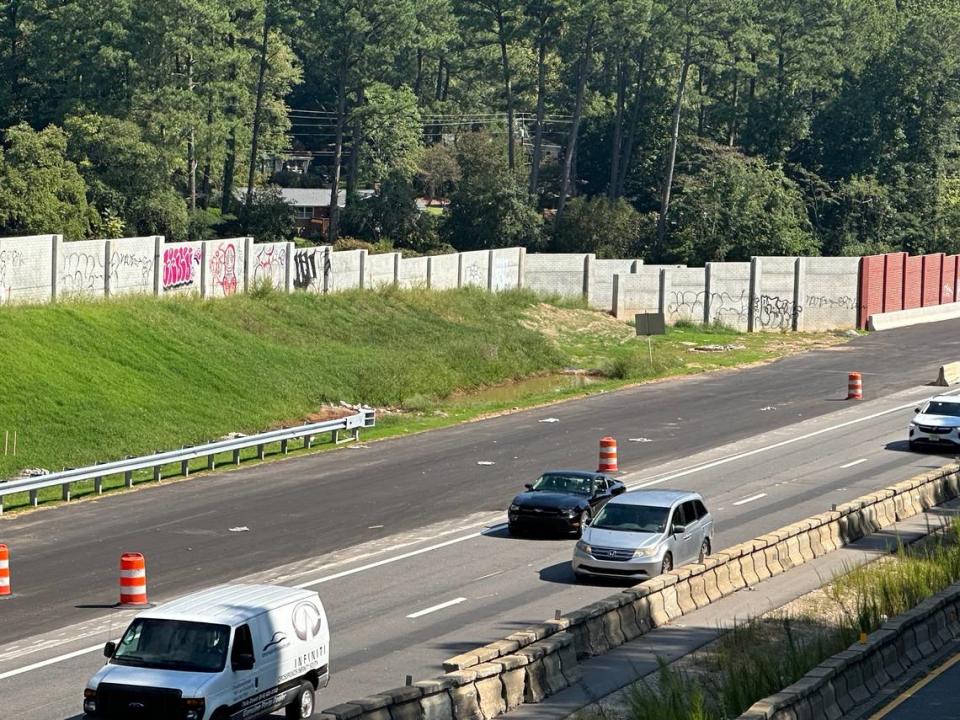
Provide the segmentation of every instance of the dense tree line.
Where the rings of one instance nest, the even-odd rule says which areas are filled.
[[[6,128],[0,167],[0,232],[64,231],[76,238],[99,234],[162,233],[177,239],[251,228],[282,235],[287,229],[275,193],[252,189],[271,181],[346,190],[347,208],[331,207],[330,239],[348,235],[427,252],[447,244],[463,249],[518,244],[695,263],[778,253],[853,254],[891,249],[960,251],[960,0],[300,0],[102,0],[8,0],[0,15],[0,127]],[[292,150],[315,158],[307,175],[262,173],[259,160]],[[449,200],[443,216],[419,212],[417,196]],[[361,201],[358,189],[379,188],[374,199]]]

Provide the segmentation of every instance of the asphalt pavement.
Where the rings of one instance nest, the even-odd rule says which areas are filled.
[[[0,534],[11,549],[15,597],[0,604],[0,706],[23,719],[72,717],[84,680],[100,663],[92,648],[120,632],[128,616],[103,609],[115,600],[118,554],[131,549],[147,554],[151,599],[161,600],[218,582],[249,576],[317,587],[327,606],[333,634],[333,681],[320,700],[321,707],[402,683],[403,675],[430,676],[444,658],[552,615],[555,608],[569,610],[608,594],[612,587],[575,585],[568,570],[571,540],[512,540],[498,526],[513,493],[547,466],[593,466],[599,437],[609,433],[621,439],[621,464],[632,486],[683,486],[703,492],[719,520],[718,547],[746,539],[943,462],[943,457],[905,453],[904,430],[913,403],[936,389],[919,386],[935,378],[937,366],[960,357],[955,322],[910,328],[859,338],[848,346],[791,358],[765,366],[645,386],[422,435],[190,480],[2,520]],[[861,404],[843,402],[848,370],[863,372],[867,398],[881,398]]]
[[[957,689],[960,684],[960,654],[956,654],[929,675],[907,690],[889,706],[873,715],[870,720],[955,720],[960,714],[957,707]]]

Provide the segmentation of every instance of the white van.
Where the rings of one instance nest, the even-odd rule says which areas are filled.
[[[329,634],[324,608],[316,592],[268,585],[226,585],[195,593],[137,615],[118,643],[108,642],[103,650],[108,662],[89,680],[84,695],[84,711],[90,720],[224,720],[262,718],[283,707],[288,718],[310,718],[314,712],[315,691],[329,682]]]

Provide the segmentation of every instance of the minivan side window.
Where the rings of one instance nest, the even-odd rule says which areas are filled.
[[[684,513],[686,520],[686,524],[691,524],[696,522],[699,520],[700,516],[697,510],[695,501],[688,501],[683,504]]]
[[[684,512],[683,513],[684,505],[679,505],[674,509],[672,521],[672,525],[686,525],[687,523]]]
[[[695,504],[697,511],[697,515],[698,519],[705,517],[708,513],[704,505],[700,500],[696,500]]]
[[[238,657],[243,655],[254,656],[254,652],[251,632],[248,624],[237,627],[234,636],[234,642],[231,654],[231,663],[235,665],[237,663]]]

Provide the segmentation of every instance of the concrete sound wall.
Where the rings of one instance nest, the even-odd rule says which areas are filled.
[[[592,259],[588,264],[590,274],[587,299],[589,306],[596,309],[612,311],[613,307],[613,278],[617,273],[622,275],[633,273],[643,264],[643,260],[617,259]]]
[[[489,251],[473,251],[459,254],[460,261],[459,282],[459,287],[476,287],[487,288],[489,283],[489,268],[490,262]]]
[[[705,316],[709,322],[722,324],[741,331],[748,331],[751,308],[751,295],[750,291],[751,263],[708,263],[706,267],[706,296],[708,303]]]
[[[209,241],[204,243],[203,261],[205,265],[203,296],[208,297],[226,297],[246,292],[249,274],[247,265],[248,249],[252,242],[252,238],[243,237]]]
[[[162,250],[162,257],[160,290],[165,294],[182,294],[194,292],[199,294],[202,288],[201,277],[203,272],[202,265],[202,242],[188,242],[184,243],[165,243]]]
[[[796,289],[796,257],[757,257],[753,259],[754,273],[753,331],[775,330],[784,331],[794,329],[801,310],[797,302]]]
[[[798,317],[797,329],[807,331],[856,328],[858,321],[858,275],[860,257],[845,258],[804,258],[800,260],[801,311]]]
[[[532,291],[545,295],[554,295],[565,298],[583,297],[585,285],[584,281],[585,265],[592,256],[585,254],[532,254],[528,253],[524,260],[523,286]]]
[[[325,289],[325,277],[330,273],[329,262],[330,247],[326,246],[317,247],[295,248],[293,252],[293,286],[295,290],[313,293],[323,293]],[[356,275],[359,279],[359,269]]]
[[[701,323],[705,321],[706,275],[704,268],[680,268],[663,270],[662,301],[667,324],[674,324],[678,321],[686,321]]]
[[[493,291],[501,291],[517,289],[521,286],[523,277],[523,267],[525,252],[524,248],[503,248],[490,251],[490,262],[489,289]]]
[[[459,287],[460,256],[456,254],[447,254],[445,255],[432,256],[430,259],[430,288],[439,290],[455,288]]]
[[[107,255],[108,245],[107,240],[89,240],[63,243],[57,256],[57,298],[102,298],[107,295],[108,259]]]
[[[396,285],[398,265],[400,261],[400,253],[368,254],[365,264],[365,275],[364,288],[375,289],[385,286],[391,286]]]
[[[335,252],[330,253],[330,270],[328,275],[327,292],[333,292],[362,287],[362,280],[365,273],[364,269],[368,251],[361,249],[349,251]]]
[[[164,238],[160,236],[110,240],[109,273],[109,295],[114,296],[133,294],[157,294],[162,280],[162,258]]]
[[[13,238],[0,238],[0,305],[27,302],[32,303],[49,301],[55,295],[53,259],[56,245],[60,243],[62,237],[54,235],[44,235]]]
[[[292,271],[293,243],[281,242],[279,243],[259,243],[253,244],[250,250],[250,282],[254,285],[263,282],[269,282],[276,290],[292,290]]]
[[[638,313],[654,313],[660,311],[660,286],[661,266],[640,266],[635,273],[614,274],[613,285],[612,313],[619,319],[630,320]]]
[[[429,277],[428,273],[430,258],[426,257],[417,257],[415,258],[401,258],[398,275],[398,285],[402,288],[427,288],[429,285]]]

